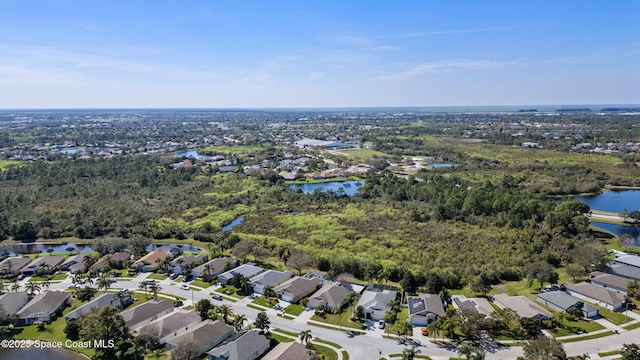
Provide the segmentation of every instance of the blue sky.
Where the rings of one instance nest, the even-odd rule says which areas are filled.
[[[300,1],[64,1],[0,0],[0,108],[97,108],[186,107],[220,108],[241,107],[350,107],[563,104],[640,104],[640,1]]]

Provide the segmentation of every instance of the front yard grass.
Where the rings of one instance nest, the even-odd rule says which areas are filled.
[[[231,286],[224,286],[217,289],[214,291],[216,292],[227,295],[228,296],[233,297],[237,299],[242,299],[246,296],[241,295],[237,293],[238,290],[233,286],[229,285]]]
[[[599,309],[599,314],[608,321],[614,324],[619,325],[626,323],[630,321],[634,320],[633,318],[626,316],[626,318],[624,313],[615,312],[600,306],[595,305]]]
[[[323,317],[317,315],[313,315],[311,319],[312,320],[338,326],[360,330],[364,330],[365,326],[359,322],[353,322],[349,320],[350,313],[346,311],[339,315],[328,313]]]
[[[278,301],[273,298],[266,299],[263,295],[251,302],[253,303],[264,307],[271,308],[277,304],[278,304]]]
[[[207,288],[211,286],[212,284],[209,282],[205,282],[201,280],[195,280],[190,283],[190,284],[201,288]]]
[[[564,343],[581,341],[599,338],[609,336],[614,334],[614,331],[605,331],[607,332],[600,333],[584,336],[559,340]]]
[[[152,274],[148,275],[146,279],[160,280],[161,281],[167,279],[167,276],[161,275],[162,274],[150,273]]]
[[[303,305],[299,303],[300,304],[292,304],[286,307],[285,309],[285,313],[295,316],[297,316],[301,314],[304,310],[304,306]]]
[[[67,274],[63,273],[59,274],[55,274],[52,276],[51,276],[49,280],[52,281],[59,281],[64,280],[67,278]],[[32,282],[41,282],[45,280],[45,278],[43,277],[37,276],[33,276],[27,281]]]

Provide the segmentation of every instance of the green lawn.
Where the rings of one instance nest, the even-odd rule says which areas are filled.
[[[201,288],[207,288],[211,286],[212,284],[213,283],[207,282],[205,282],[201,280],[195,280],[190,283],[190,284]]]
[[[317,315],[313,315],[311,319],[312,320],[334,325],[342,326],[344,328],[351,328],[359,330],[365,329],[364,324],[357,322],[353,322],[349,320],[349,312],[345,311],[340,315],[332,314],[328,313],[323,317]]]
[[[612,331],[606,331],[606,332],[595,334],[579,337],[561,340],[560,341],[564,343],[581,341],[598,338],[609,336],[614,334],[614,332]]]
[[[336,360],[338,359],[338,355],[335,351],[330,348],[323,346],[317,344],[312,342],[312,347],[320,354],[324,355],[326,360]]]
[[[157,280],[161,281],[167,279],[167,276],[161,275],[162,274],[150,273],[152,274],[148,275],[146,279],[150,279]]]
[[[626,323],[630,321],[634,320],[633,318],[626,316],[626,318],[624,313],[615,312],[596,305],[599,311],[599,314],[603,317],[608,321],[614,324],[619,325]]]
[[[59,281],[64,280],[67,278],[67,274],[63,273],[61,274],[55,274],[52,276],[51,276],[49,280],[52,281]],[[33,276],[27,281],[32,282],[40,282],[45,280],[45,278],[43,277],[37,276]]]
[[[632,330],[638,328],[640,328],[640,322],[633,324],[622,327],[627,330]]]
[[[300,315],[304,310],[304,306],[301,304],[291,304],[285,308],[285,313],[296,316]]]
[[[264,296],[261,296],[258,298],[251,302],[253,303],[264,307],[270,308],[276,305],[278,302],[276,299],[272,298],[271,298],[267,300]]]
[[[575,335],[577,331],[581,331],[589,333],[595,331],[604,329],[603,326],[595,322],[590,322],[583,320],[572,321],[567,319],[564,319],[565,328],[555,328],[548,331],[555,337],[560,337],[572,335]]]
[[[235,287],[230,285],[231,286],[224,286],[217,289],[214,291],[216,292],[227,295],[228,296],[233,297],[237,299],[242,299],[246,296],[240,295],[236,292],[238,291]]]
[[[267,338],[277,340],[275,341],[282,342],[292,342],[296,340],[283,336],[272,331],[267,334]]]

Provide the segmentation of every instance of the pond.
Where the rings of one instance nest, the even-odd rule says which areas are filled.
[[[237,218],[227,225],[221,228],[223,232],[227,231],[231,231],[233,227],[242,223],[244,219],[242,217],[238,217],[240,218]]]
[[[624,234],[627,234],[633,237],[635,246],[640,246],[640,227],[636,226],[627,226],[619,224],[614,224],[591,221],[592,225],[603,229],[615,234],[615,235],[619,237]]]
[[[74,148],[62,149],[58,150],[58,153],[65,154],[74,154],[78,152],[85,152],[87,148],[83,147],[72,147]]]
[[[22,348],[18,349],[0,349],[0,360],[30,360],[40,358],[51,360],[86,360],[87,358],[80,354],[64,348],[45,349],[29,348]]]
[[[592,210],[599,210],[618,213],[624,209],[626,209],[630,212],[636,210],[640,210],[640,190],[626,190],[620,191],[608,190],[603,193],[591,196],[579,196],[574,198],[589,205]]]
[[[431,166],[433,168],[439,168],[452,167],[456,166],[456,164],[450,163],[430,163],[432,164],[427,164],[427,166]]]
[[[93,250],[91,246],[87,244],[76,244],[72,243],[64,244],[50,244],[31,243],[27,244],[0,245],[0,254],[6,254],[13,256],[20,254],[28,254],[41,253],[46,255],[48,249],[53,249],[52,254],[60,254],[72,252],[75,253],[81,253],[92,252]],[[169,250],[173,248],[180,248],[184,251],[197,252],[203,251],[200,248],[188,245],[168,244],[151,244],[146,247],[146,251],[159,250]],[[71,249],[70,251],[66,249]]]
[[[364,186],[364,181],[351,180],[349,181],[344,181],[322,182],[315,183],[297,184],[291,184],[289,187],[294,190],[301,189],[303,193],[308,194],[312,194],[318,189],[323,192],[330,191],[339,192],[339,189],[343,189],[346,195],[352,196],[356,193],[358,188]]]
[[[202,161],[210,161],[214,158],[211,156],[200,154],[195,150],[189,150],[191,151],[187,151],[179,152],[175,153],[174,156],[179,157],[186,157],[191,158]]]

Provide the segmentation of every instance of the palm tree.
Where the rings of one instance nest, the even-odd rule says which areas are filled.
[[[4,283],[0,282],[0,295],[4,294],[4,291],[7,290],[7,289]]]
[[[25,287],[26,290],[30,298],[32,298],[35,294],[36,291],[40,291],[41,289],[38,283],[32,282],[28,282]]]
[[[147,292],[148,286],[146,282],[142,282],[141,284],[140,282],[139,288],[140,290],[144,290],[145,294],[145,298],[147,296]]]
[[[302,343],[304,344],[308,344],[311,339],[312,339],[311,330],[306,330],[299,333],[299,337]]]
[[[39,266],[38,273],[43,274],[47,273],[51,267],[48,264],[43,262]]]
[[[469,344],[462,344],[458,349],[458,354],[463,356],[468,360],[470,360],[471,356],[474,351],[474,348]]]
[[[413,346],[411,348],[407,348],[403,349],[402,356],[402,360],[414,360],[414,359],[416,355],[421,353],[421,350],[415,348],[417,347]]]
[[[223,304],[217,308],[217,312],[221,315],[224,322],[227,323],[228,323],[228,317],[233,314],[231,310],[232,309],[231,305]]]
[[[235,330],[239,332],[240,331],[244,328],[244,321],[245,323],[248,319],[243,315],[237,315],[234,321],[234,324]]]
[[[148,352],[149,356],[154,358],[157,360],[158,360],[163,356],[165,352],[165,348],[160,348],[158,349],[152,350],[148,350]]]
[[[154,300],[157,300],[157,295],[158,293],[161,289],[160,285],[154,282],[154,283],[149,286],[150,289],[149,290],[153,293],[154,297]]]
[[[71,255],[74,249],[74,247],[70,246],[65,249],[65,250],[69,252],[69,255]]]
[[[110,289],[110,284],[111,284],[110,280],[104,275],[99,278],[97,283],[98,289],[104,288],[104,292],[106,292],[109,287]]]
[[[84,264],[86,269],[88,269],[97,262],[96,257],[92,255],[86,255],[83,259],[83,264]]]
[[[48,290],[51,283],[50,278],[50,276],[45,276],[42,282],[41,283],[43,287],[47,290]]]
[[[271,298],[272,296],[276,296],[274,289],[274,286],[270,285],[268,285],[264,287],[263,293],[265,297],[267,300]]]
[[[72,283],[75,285],[79,284],[82,280],[82,275],[78,272],[76,272],[72,278]]]
[[[168,269],[171,264],[172,260],[172,257],[169,255],[165,256],[167,257],[161,259],[157,259],[156,262],[163,268],[165,272],[168,272]]]
[[[249,289],[251,286],[250,282],[248,278],[244,276],[241,276],[239,283],[239,286],[243,294],[247,294],[249,293]]]
[[[94,283],[94,281],[91,276],[87,276],[86,280],[89,287],[91,287]]]
[[[123,310],[125,306],[125,300],[130,296],[124,291],[118,291],[115,295],[115,299],[119,301],[120,305],[120,309]]]
[[[15,283],[11,286],[11,290],[15,292],[16,292],[20,289],[21,285],[20,284],[16,282],[17,283]]]
[[[8,258],[5,262],[5,264],[2,270],[6,273],[11,273],[12,271],[13,264],[13,260],[10,258]]]

